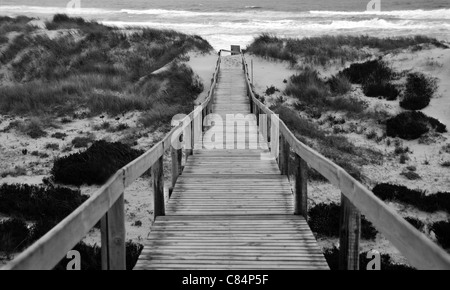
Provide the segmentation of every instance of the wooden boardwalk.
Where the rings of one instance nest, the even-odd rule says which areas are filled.
[[[246,93],[244,74],[241,63],[224,57],[224,63],[221,68],[212,106],[214,124],[216,131],[215,138],[206,138],[211,126],[205,126],[205,135],[195,143],[194,154],[188,158],[183,173],[179,176],[171,197],[166,206],[166,215],[157,217],[135,269],[329,269],[324,256],[303,216],[293,214],[293,196],[287,176],[281,174],[276,161],[269,152],[267,144],[258,129],[256,119],[241,123],[250,112],[250,103]],[[227,114],[231,114],[237,121],[227,118]]]
[[[359,270],[361,219],[362,214],[418,269],[450,270],[450,255],[377,197],[365,186],[355,179],[342,168],[313,149],[302,143],[280,118],[255,96],[245,57],[222,57],[220,50],[207,98],[188,115],[179,121],[165,137],[142,155],[120,169],[86,201],[46,234],[0,270],[53,269],[68,253],[101,219],[101,269],[106,270],[126,270],[125,189],[150,169],[155,222],[135,269],[329,269],[304,217],[308,211],[308,172],[311,167],[341,191],[341,206],[339,224],[339,270]],[[166,204],[164,190],[164,168],[165,154],[170,150],[172,196]],[[181,163],[183,154],[188,157],[184,172]],[[176,144],[182,135],[182,148]],[[257,118],[249,118],[250,110]],[[201,119],[207,115],[212,118]]]

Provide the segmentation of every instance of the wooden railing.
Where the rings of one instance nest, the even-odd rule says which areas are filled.
[[[180,120],[162,140],[141,156],[118,171],[84,203],[46,234],[8,264],[1,270],[52,269],[79,241],[83,239],[99,220],[101,220],[101,247],[102,269],[109,270],[124,270],[126,266],[125,240],[126,236],[125,227],[124,194],[125,189],[148,170],[151,169],[151,183],[153,188],[154,208],[154,218],[165,214],[163,163],[164,153],[170,149],[172,158],[172,187],[183,170],[181,166],[182,149],[179,145],[179,139],[183,137],[186,157],[193,154],[194,143],[201,135],[203,117],[211,112],[210,102],[216,85],[221,62],[221,50],[219,55],[208,95],[204,102],[198,106],[187,116]]]
[[[299,141],[278,116],[255,97],[248,72],[248,66],[242,53],[242,62],[245,75],[247,90],[251,106],[251,110],[256,116],[263,133],[270,142],[271,151],[276,156],[281,172],[285,175],[289,175],[289,159],[292,150],[295,156],[293,185],[294,201],[294,213],[303,215],[307,219],[307,189],[308,165],[316,170],[341,191],[340,238],[340,254],[339,265],[340,269],[359,269],[359,245],[361,226],[361,213],[365,215],[374,225],[408,260],[416,269],[450,269],[450,255],[433,242],[426,236],[416,229],[378,198],[367,188],[351,176],[343,169],[311,148]]]

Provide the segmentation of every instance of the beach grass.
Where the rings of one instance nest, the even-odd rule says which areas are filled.
[[[173,65],[184,54],[193,50],[205,53],[213,50],[208,42],[197,36],[192,36],[169,30],[161,30],[146,28],[138,28],[131,30],[122,30],[79,18],[72,18],[65,15],[55,15],[52,21],[45,22],[48,29],[62,31],[59,37],[51,37],[45,33],[33,34],[25,32],[14,38],[7,46],[0,56],[0,62],[11,69],[10,78],[5,80],[9,85],[0,87],[0,114],[34,115],[51,114],[68,115],[79,109],[88,109],[91,115],[106,113],[113,115],[122,114],[129,111],[150,111],[156,107],[162,107],[181,102],[180,106],[184,108],[189,105],[189,109],[193,109],[193,99],[203,90],[203,86],[192,70],[186,69],[181,63],[177,66]],[[156,72],[169,64],[170,68],[160,73]]]
[[[282,38],[267,33],[263,33],[254,39],[254,41],[248,46],[246,51],[259,56],[288,61],[295,64],[299,59],[303,63],[307,63],[319,65],[326,65],[330,63],[343,63],[363,59],[370,56],[363,48],[376,49],[384,53],[396,50],[411,48],[419,50],[421,45],[433,45],[439,47],[446,47],[446,45],[435,39],[425,36],[402,37],[388,38],[378,38],[365,35],[359,36],[342,35],[336,36],[332,36],[328,35],[315,37],[308,37],[299,39],[291,38]]]

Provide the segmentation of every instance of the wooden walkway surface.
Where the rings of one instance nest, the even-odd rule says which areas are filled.
[[[166,206],[166,215],[157,217],[135,269],[329,269],[324,256],[304,218],[293,214],[293,199],[290,185],[286,176],[281,174],[275,159],[271,157],[267,143],[255,141],[261,139],[255,119],[247,126],[226,120],[226,114],[250,114],[249,100],[246,95],[244,73],[240,62],[234,62],[232,57],[224,57],[212,107],[214,113],[222,117],[224,127],[223,138],[203,142],[199,139],[194,148],[194,154],[189,157],[182,174],[178,179],[172,195]],[[233,135],[232,142],[227,142],[226,132],[229,124],[237,133]]]

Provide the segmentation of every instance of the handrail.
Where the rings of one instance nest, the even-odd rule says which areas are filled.
[[[110,179],[87,200],[46,234],[1,269],[2,270],[52,269],[94,226],[101,218],[102,244],[102,269],[125,269],[125,237],[124,202],[123,196],[124,190],[145,172],[151,168],[155,202],[155,216],[164,214],[164,193],[161,189],[163,182],[163,171],[161,167],[163,156],[168,149],[172,149],[171,142],[183,134],[191,136],[190,140],[186,140],[185,150],[193,148],[196,136],[201,128],[195,128],[195,120],[201,127],[202,117],[201,113],[210,110],[210,102],[213,96],[221,64],[221,51],[220,51],[211,83],[211,87],[208,93],[208,97],[168,133],[163,139],[142,155],[116,172]],[[173,168],[180,168],[179,160],[172,158]],[[192,154],[191,150],[187,155]]]
[[[293,194],[304,195],[294,198],[306,201],[306,186],[307,178],[305,174],[307,168],[305,162],[320,173],[334,185],[338,187],[342,193],[341,211],[351,211],[351,214],[341,213],[341,254],[348,255],[340,258],[348,261],[344,265],[354,269],[358,268],[360,219],[345,223],[346,219],[351,219],[351,215],[360,215],[359,211],[367,217],[375,226],[409,261],[416,269],[450,269],[450,255],[406,221],[398,214],[377,197],[366,187],[351,176],[342,168],[316,151],[299,141],[279,117],[256,98],[253,92],[253,86],[250,80],[247,63],[242,53],[242,61],[248,92],[254,113],[258,115],[260,111],[271,116],[266,120],[277,120],[282,143],[280,147],[285,149],[280,151],[280,156],[278,160],[280,167],[289,165],[283,163],[284,155],[289,154],[291,148],[295,153],[299,162],[298,168],[304,176],[296,177],[296,181],[302,184],[296,184],[296,190]],[[353,222],[353,230],[359,231],[355,236],[342,238],[342,226],[345,234],[352,235],[347,227]],[[307,217],[306,202],[299,202],[298,206],[304,207],[296,210]],[[356,211],[352,211],[352,207],[356,207]],[[348,252],[342,254],[343,249]],[[260,122],[265,118],[259,118]],[[355,241],[349,241],[352,237]]]

